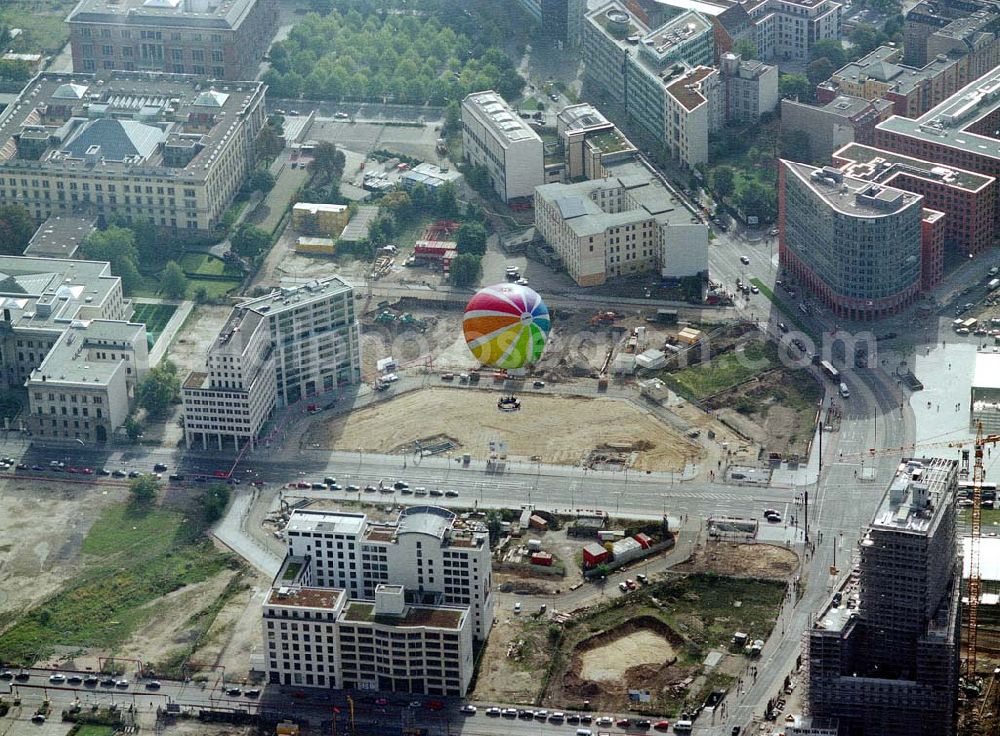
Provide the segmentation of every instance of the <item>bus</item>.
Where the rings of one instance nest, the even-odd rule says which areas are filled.
[[[839,382],[840,380],[840,376],[839,371],[828,361],[824,360],[820,362],[820,366],[823,371],[832,381]]]

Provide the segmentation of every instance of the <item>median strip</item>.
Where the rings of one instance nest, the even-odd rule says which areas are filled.
[[[751,278],[750,283],[758,288],[765,297],[785,315],[786,319],[794,325],[796,329],[810,337],[814,344],[818,346],[822,345],[822,343],[813,332],[802,323],[795,313],[788,308],[782,301],[778,300],[776,296],[771,289],[764,284],[757,278]]]

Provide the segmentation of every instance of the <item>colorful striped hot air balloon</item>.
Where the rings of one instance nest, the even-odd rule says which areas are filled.
[[[463,324],[465,338],[471,352],[484,365],[510,370],[521,368],[528,364],[537,362],[542,354],[550,327],[550,321],[548,309],[538,294],[528,287],[515,284],[504,283],[487,287],[476,293],[466,306]]]

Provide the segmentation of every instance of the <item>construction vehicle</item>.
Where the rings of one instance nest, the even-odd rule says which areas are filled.
[[[378,314],[375,319],[375,322],[379,324],[391,324],[396,322],[397,318],[395,314],[388,310],[384,310]]]
[[[593,326],[604,324],[610,324],[616,321],[619,317],[617,313],[613,311],[600,311],[593,315],[590,320],[590,325]]]

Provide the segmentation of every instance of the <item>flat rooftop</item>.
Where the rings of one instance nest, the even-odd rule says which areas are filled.
[[[118,277],[112,275],[108,262],[34,257],[0,256],[0,309],[9,310],[11,326],[22,329],[65,330],[73,320],[98,315],[90,312],[105,302],[119,281]]]
[[[41,365],[30,373],[29,381],[45,381],[49,384],[68,383],[88,383],[97,386],[105,385],[120,371],[125,371],[121,361],[96,360],[89,350],[100,345],[133,346],[146,341],[145,324],[106,320],[74,321],[47,354]]]
[[[812,165],[783,161],[788,171],[838,211],[857,217],[882,217],[899,212],[911,206],[920,206],[922,196],[889,186],[849,176],[832,167],[819,168]]]
[[[224,29],[237,27],[244,17],[256,5],[257,0],[80,0],[68,17],[66,22],[93,23],[108,23],[126,25],[148,25]]]
[[[670,95],[682,105],[689,112],[707,103],[707,99],[700,90],[700,83],[707,78],[716,73],[714,69],[709,67],[696,67],[668,84],[667,89]]]
[[[209,352],[213,355],[243,355],[246,351],[250,341],[256,331],[264,322],[265,317],[256,311],[237,308],[232,311],[213,342]]]
[[[478,111],[481,120],[500,137],[510,142],[517,142],[529,140],[541,141],[538,133],[514,112],[505,100],[496,92],[489,90],[469,94],[464,100],[469,106]]]
[[[878,124],[878,129],[939,145],[958,149],[991,158],[1000,158],[1000,139],[971,132],[970,128],[997,111],[1000,106],[1000,65],[983,76],[969,84],[927,112],[915,119],[894,116]]]
[[[287,607],[300,607],[332,611],[338,609],[346,595],[345,590],[334,588],[290,587],[271,587],[264,605]]]
[[[85,216],[63,215],[52,215],[41,224],[32,237],[24,252],[25,256],[64,258],[73,258],[85,239],[95,228],[95,219]]]
[[[368,521],[364,514],[357,514],[296,509],[292,512],[285,530],[286,537],[290,532],[314,534],[320,533],[329,534],[359,535],[364,529]]]
[[[874,147],[856,143],[850,143],[833,153],[834,159],[841,159],[853,162],[844,172],[850,175],[868,180],[889,183],[897,176],[906,174],[970,192],[980,191],[995,181],[993,177],[888,151]]]
[[[210,166],[248,109],[264,94],[261,82],[229,82],[211,88],[207,80],[190,75],[158,74],[103,70],[99,75],[43,72],[30,81],[13,104],[0,113],[0,170],[41,170],[92,174],[125,172],[177,179],[178,184],[207,178]]]
[[[945,494],[952,492],[950,484],[954,476],[957,465],[956,461],[939,458],[912,458],[901,461],[875,514],[871,525],[873,530],[897,530],[925,534],[931,529],[943,506],[941,502]]]
[[[888,85],[889,89],[900,94],[908,94],[923,84],[959,62],[958,58],[943,55],[933,57],[924,67],[914,67],[901,63],[902,49],[889,46],[882,46],[875,49],[857,61],[851,62],[834,72],[831,78],[844,80],[859,84],[871,79]]]
[[[1000,353],[984,352],[977,352],[975,360],[974,374],[972,384],[972,388],[989,389],[1000,389]]]
[[[602,128],[611,125],[610,121],[594,106],[589,103],[582,103],[568,106],[558,113],[557,118],[559,125],[570,131],[585,130],[596,128]]]
[[[244,302],[239,305],[239,309],[250,310],[263,314],[274,314],[296,309],[302,305],[340,295],[350,295],[353,291],[351,286],[337,276],[323,279],[310,281],[301,285],[290,287],[284,287],[267,295]]]
[[[431,628],[459,630],[467,609],[462,609],[431,606],[419,606],[407,605],[402,616],[376,616],[374,603],[362,601],[350,601],[344,608],[340,620],[344,622],[377,623],[396,626],[403,628]]]

